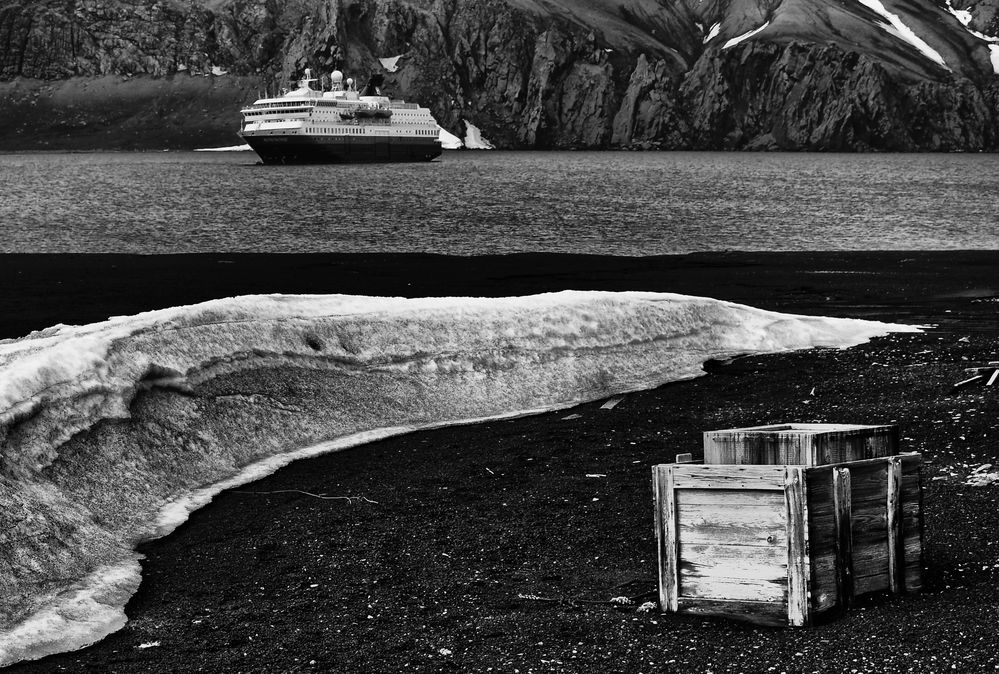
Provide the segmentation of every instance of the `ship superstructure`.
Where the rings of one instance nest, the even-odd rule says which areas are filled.
[[[441,155],[440,128],[427,107],[382,96],[378,90],[380,78],[373,78],[363,92],[358,92],[352,79],[345,79],[340,71],[330,74],[331,90],[318,92],[309,86],[315,81],[308,69],[296,89],[274,98],[262,98],[241,110],[243,118],[239,134],[267,164],[284,163],[308,163],[429,161]]]

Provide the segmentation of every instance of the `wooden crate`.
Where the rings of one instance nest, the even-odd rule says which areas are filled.
[[[879,591],[903,592],[921,590],[922,550],[921,457],[917,453],[821,466],[663,464],[653,467],[656,533],[658,542],[660,607],[665,611],[730,617],[768,625],[809,626],[819,615],[847,607],[856,596]]]
[[[711,431],[703,433],[704,464],[795,465],[822,465],[889,456],[899,452],[898,427],[889,425],[814,424],[796,423]]]

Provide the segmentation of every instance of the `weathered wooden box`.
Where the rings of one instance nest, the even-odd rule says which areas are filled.
[[[809,626],[819,615],[847,607],[856,596],[879,591],[917,591],[921,588],[922,548],[921,457],[917,453],[820,466],[662,464],[653,468],[656,531],[658,541],[660,607],[665,611],[730,617],[770,625]]]
[[[704,464],[797,465],[815,465],[837,463],[889,456],[898,453],[898,430],[896,426],[886,425],[813,424],[795,423],[711,431],[705,432],[703,438]]]

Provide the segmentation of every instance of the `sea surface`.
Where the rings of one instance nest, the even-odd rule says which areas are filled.
[[[767,154],[667,152],[535,152],[455,151],[430,164],[262,166],[253,152],[80,153],[0,154],[0,252],[112,252],[152,254],[190,252],[426,252],[463,255],[528,251],[644,255],[726,250],[999,249],[999,154]]]

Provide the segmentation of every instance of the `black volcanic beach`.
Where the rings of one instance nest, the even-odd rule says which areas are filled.
[[[11,672],[182,672],[383,671],[624,672],[985,671],[999,668],[999,644],[992,628],[999,612],[999,485],[970,486],[966,478],[983,464],[999,464],[999,387],[977,383],[952,391],[970,368],[999,358],[999,251],[932,252],[711,253],[643,258],[530,254],[476,257],[417,255],[0,255],[0,337],[15,337],[58,323],[80,323],[243,293],[337,293],[404,296],[512,296],[568,289],[645,290],[708,296],[772,310],[927,325],[923,333],[890,335],[848,350],[821,349],[709,363],[707,376],[628,395],[609,411],[598,402],[548,414],[409,434],[293,464],[264,479],[222,494],[165,539],[144,544],[143,583],[127,607],[128,625],[90,648],[12,667]],[[655,597],[655,548],[649,468],[682,452],[700,453],[700,433],[707,430],[790,422],[898,423],[904,450],[924,453],[925,565],[923,594],[866,597],[843,616],[809,629],[767,629],[721,620],[636,611],[636,606]],[[633,597],[631,607],[609,604],[617,596]],[[320,500],[315,494],[357,497],[351,500]]]

